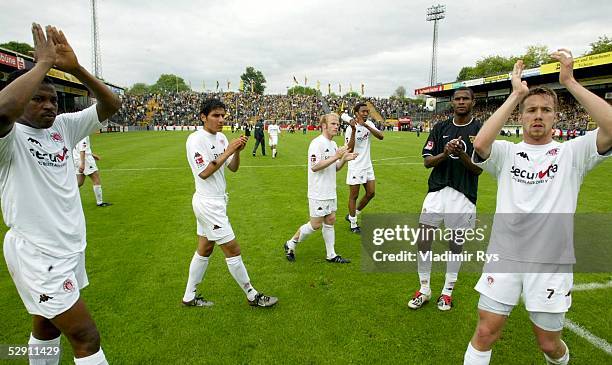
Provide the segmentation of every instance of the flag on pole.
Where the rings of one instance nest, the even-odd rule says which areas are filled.
[[[320,90],[320,82],[318,79],[316,85],[317,90],[321,91]]]
[[[254,93],[254,82],[251,82],[250,87],[251,85],[251,93]]]
[[[218,92],[219,88],[219,81],[216,81],[216,89]]]
[[[331,93],[331,83],[328,83],[328,95],[332,94]]]
[[[206,89],[205,81],[203,81],[203,91],[207,90]]]
[[[240,78],[239,89],[240,91],[244,91],[244,81],[241,79]]]
[[[363,96],[365,92],[364,93],[365,89],[365,86],[362,82],[361,87],[361,92],[362,96]]]
[[[341,96],[342,92],[342,87],[340,83],[338,84],[339,88],[339,93]]]
[[[295,76],[294,74],[293,79],[296,85],[299,85],[299,83],[296,77]]]
[[[304,84],[306,87],[307,83],[307,78],[305,75],[304,80]]]
[[[352,83],[349,84],[350,88],[350,92],[352,93],[353,92]]]
[[[228,79],[227,84],[227,89],[229,92],[231,84],[231,83]]]

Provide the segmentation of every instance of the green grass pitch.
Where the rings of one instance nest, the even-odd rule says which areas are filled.
[[[90,285],[82,294],[101,332],[102,344],[110,364],[364,363],[459,364],[477,322],[477,295],[473,287],[480,275],[473,273],[461,273],[454,294],[455,307],[449,312],[439,312],[434,302],[415,312],[406,307],[407,300],[419,286],[416,273],[365,273],[360,270],[360,237],[350,233],[343,218],[347,211],[346,167],[338,175],[338,221],[336,225],[336,252],[354,260],[351,265],[334,265],[324,262],[325,248],[319,231],[298,247],[296,263],[287,263],[281,246],[308,217],[307,197],[307,147],[317,133],[280,135],[278,158],[251,156],[253,139],[242,154],[241,168],[236,174],[226,170],[229,198],[228,214],[234,228],[251,281],[258,290],[280,297],[277,308],[249,308],[242,292],[229,274],[222,253],[216,248],[200,290],[216,304],[211,308],[183,308],[180,304],[187,278],[189,262],[196,246],[195,221],[190,204],[195,185],[185,157],[185,142],[189,132],[138,132],[92,136],[93,150],[102,157],[100,167],[105,199],[115,205],[97,209],[89,178],[81,189],[88,234],[87,265]],[[372,140],[372,157],[377,178],[376,196],[363,213],[418,213],[426,194],[429,171],[423,167],[420,152],[426,137],[404,132],[386,132],[384,141]],[[544,360],[536,345],[526,311],[519,305],[510,317],[501,340],[494,347],[492,364],[544,364]],[[0,260],[0,344],[26,344],[32,324],[8,274],[4,260]],[[612,309],[608,304],[610,289],[574,293],[574,305],[567,316],[601,338],[612,341]],[[605,162],[586,177],[579,197],[578,212],[610,213],[611,162]],[[571,350],[572,364],[600,364],[612,362],[612,357],[566,329],[563,335]],[[496,184],[486,172],[480,179],[478,212],[494,212]],[[610,281],[611,274],[576,274],[575,283]],[[432,274],[433,296],[438,295],[444,280],[443,273]],[[64,338],[62,363],[72,363],[71,348]],[[8,364],[19,364],[27,361],[3,361]]]

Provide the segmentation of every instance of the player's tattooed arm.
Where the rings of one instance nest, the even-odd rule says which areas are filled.
[[[34,53],[36,64],[31,70],[17,78],[17,79],[0,91],[0,137],[4,137],[12,130],[14,122],[22,115],[26,106],[38,89],[42,81],[55,62],[56,56],[56,47],[50,34],[50,27],[46,26],[46,32],[43,32],[42,27],[38,24],[32,23],[32,32],[35,52]]]
[[[551,58],[559,61],[560,65],[559,82],[566,87],[569,92],[573,95],[597,124],[599,128],[597,139],[597,146],[598,152],[602,154],[608,152],[612,147],[612,106],[603,99],[589,91],[577,82],[573,75],[573,58],[570,50],[564,49],[561,49],[551,54]]]
[[[514,110],[522,99],[528,94],[529,90],[526,81],[521,81],[524,65],[522,60],[518,60],[515,64],[512,73],[511,83],[512,85],[512,92],[500,108],[498,108],[484,124],[478,133],[473,143],[474,149],[477,155],[483,160],[488,159],[491,153],[493,143],[504,125],[511,115]]]

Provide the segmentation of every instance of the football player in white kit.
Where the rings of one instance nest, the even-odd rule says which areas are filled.
[[[94,154],[91,149],[91,144],[88,136],[78,142],[77,146],[73,150],[73,157],[77,178],[77,183],[80,188],[83,184],[86,176],[90,177],[92,181],[94,194],[96,199],[96,203],[98,207],[106,207],[113,204],[104,201],[103,198],[101,182],[99,170],[95,161],[100,159],[98,155]]]
[[[351,126],[346,129],[344,138],[348,151],[357,153],[359,155],[352,161],[348,162],[346,182],[349,187],[348,213],[345,218],[350,224],[350,230],[355,233],[361,233],[360,228],[357,223],[357,217],[375,195],[375,177],[370,155],[371,135],[382,141],[384,137],[382,132],[378,130],[372,121],[368,120],[369,112],[368,106],[364,103],[360,102],[354,106],[355,119],[350,118],[345,112],[341,118]],[[357,201],[360,189],[360,185],[364,185],[365,193],[357,206]]]
[[[9,229],[4,238],[4,255],[9,273],[26,308],[33,318],[29,345],[55,349],[59,348],[61,333],[65,335],[72,347],[76,364],[108,364],[100,345],[100,336],[95,324],[80,295],[80,290],[88,285],[85,263],[86,236],[85,221],[70,153],[78,141],[102,127],[100,123],[115,113],[122,106],[119,98],[100,81],[82,67],[63,33],[48,25],[44,33],[40,25],[32,24],[36,61],[33,69],[17,71],[9,76],[9,83],[0,93],[0,177],[2,216]],[[44,76],[53,68],[72,74],[93,93],[98,103],[79,112],[58,115],[58,98],[53,81]],[[59,364],[59,353],[52,351],[54,355],[43,359],[30,358],[30,364]]]
[[[498,188],[496,210],[488,252],[499,253],[500,263],[493,266],[486,265],[475,289],[480,292],[478,325],[464,356],[464,364],[477,365],[490,363],[492,346],[499,337],[510,312],[522,296],[531,321],[537,342],[548,364],[568,364],[570,351],[561,338],[565,315],[571,304],[571,291],[573,283],[572,265],[575,261],[573,246],[573,218],[576,208],[579,189],[585,175],[612,153],[612,106],[580,85],[573,76],[573,59],[569,50],[561,49],[550,56],[560,62],[559,81],[584,108],[598,125],[598,129],[563,144],[552,140],[552,127],[555,122],[558,107],[556,94],[548,88],[537,87],[530,90],[525,81],[521,81],[523,62],[517,60],[512,73],[512,92],[505,102],[484,124],[474,141],[473,161],[498,179]],[[518,104],[519,117],[523,127],[523,141],[516,144],[496,138]],[[560,230],[554,226],[541,224],[540,220],[557,216],[570,216],[570,221],[565,230]],[[511,268],[521,268],[529,265],[530,270],[500,272],[494,269],[508,263],[512,264]],[[550,239],[550,230],[564,232],[563,240]],[[512,214],[511,223],[503,218]]]
[[[192,206],[196,217],[198,241],[198,246],[190,264],[188,281],[182,302],[186,306],[207,307],[213,305],[196,292],[198,284],[202,281],[216,242],[226,256],[226,263],[232,276],[246,295],[249,305],[259,307],[271,307],[277,303],[278,298],[264,295],[253,287],[242,259],[240,246],[237,241],[227,214],[228,197],[226,191],[225,167],[235,173],[240,165],[240,153],[245,147],[249,137],[242,136],[230,142],[222,132],[226,110],[225,104],[216,98],[203,101],[200,116],[205,128],[191,134],[186,143],[187,156],[195,181],[196,190],[192,199]]]
[[[277,155],[277,150],[278,138],[281,132],[280,127],[277,123],[276,121],[272,121],[272,123],[268,125],[269,144],[272,152],[272,158],[275,158]]]
[[[308,236],[322,227],[322,233],[326,249],[326,260],[331,263],[350,263],[349,259],[342,257],[335,252],[335,236],[334,225],[336,218],[337,203],[336,186],[336,172],[342,168],[346,162],[356,159],[357,154],[348,152],[346,146],[339,148],[332,139],[338,133],[339,125],[339,115],[332,113],[321,116],[320,123],[323,133],[311,142],[308,151],[308,195],[310,220],[299,228],[293,237],[284,244],[286,258],[291,262],[295,261],[295,251],[297,243],[304,241]]]

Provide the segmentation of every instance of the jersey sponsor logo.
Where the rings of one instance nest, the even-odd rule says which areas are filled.
[[[369,134],[369,132],[365,132],[365,134],[361,136],[356,137],[356,141],[361,142],[362,142],[368,139],[369,137],[370,132]]]
[[[558,170],[558,164],[551,164],[546,169],[537,172],[533,172],[522,169],[512,166],[511,171],[512,179],[520,183],[527,184],[537,184],[546,183],[553,179]]]
[[[432,141],[428,141],[424,149],[428,150],[432,150],[434,146],[434,142]]]
[[[48,301],[49,300],[54,298],[52,297],[51,297],[45,294],[40,294],[39,301],[39,303],[43,303]]]
[[[52,132],[50,136],[53,141],[56,142],[61,143],[63,142],[63,138],[60,133],[56,132]]]
[[[64,166],[68,157],[68,149],[64,146],[61,154],[57,153],[56,154],[48,153],[43,153],[37,150],[29,149],[32,156],[38,160],[37,162],[42,166],[48,166],[59,167]]]
[[[528,156],[526,152],[525,152],[522,151],[515,154],[527,160],[528,161],[530,161]]]
[[[41,147],[42,147],[42,144],[37,140],[33,138],[30,137],[26,140],[29,142],[33,144],[35,144]]]
[[[551,156],[555,156],[559,153],[560,149],[560,148],[557,147],[552,149],[548,151],[547,151],[546,155]]]
[[[72,279],[66,279],[63,284],[62,286],[63,286],[64,291],[69,292],[73,292],[75,289],[74,283],[70,280]]]
[[[194,156],[194,160],[197,166],[200,167],[203,165],[204,165],[204,161],[203,157],[200,153],[196,152]]]

